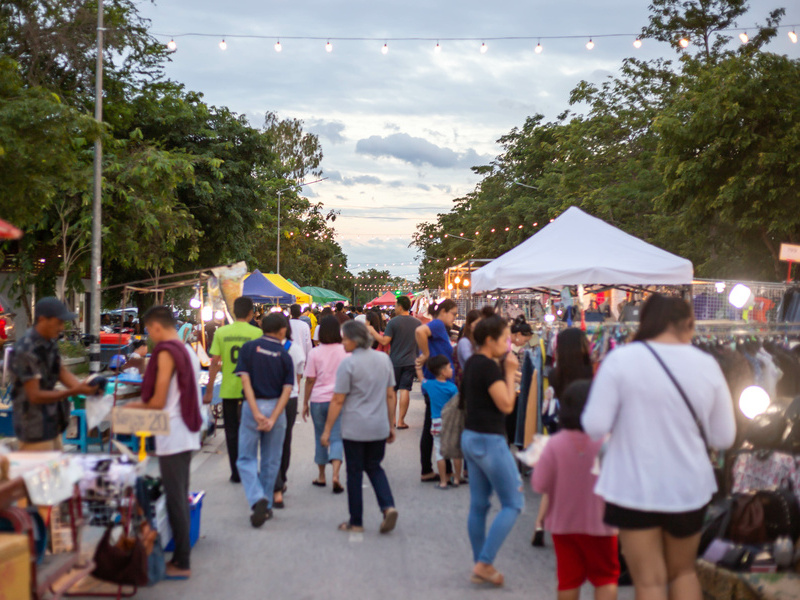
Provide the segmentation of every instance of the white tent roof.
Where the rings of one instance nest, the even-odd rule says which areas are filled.
[[[572,207],[532,237],[475,272],[472,278],[473,292],[479,292],[573,285],[689,285],[693,279],[693,265],[689,260],[676,256],[626,233],[597,218],[591,216],[576,207]]]

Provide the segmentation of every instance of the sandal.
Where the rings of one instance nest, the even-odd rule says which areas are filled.
[[[333,485],[333,493],[336,494],[340,494],[344,492],[345,491],[343,486],[338,482],[334,482]]]
[[[490,584],[496,587],[502,587],[504,584],[504,577],[501,572],[496,572],[490,577],[485,577],[477,574],[473,572],[471,575],[470,580],[473,584],[481,585],[484,584]]]
[[[316,479],[312,481],[312,485],[319,487],[326,487],[327,484],[326,481],[320,481]]]
[[[399,430],[404,430],[409,429],[409,426],[407,424],[402,426],[397,426],[396,429]]]
[[[349,522],[344,522],[339,525],[337,529],[340,531],[356,533],[362,533],[364,530],[363,526],[354,526]]]

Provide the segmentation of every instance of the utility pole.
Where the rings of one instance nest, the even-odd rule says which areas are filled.
[[[102,140],[99,134],[94,145],[94,159],[92,220],[91,275],[91,302],[90,331],[92,339],[89,351],[90,357],[90,372],[96,373],[100,371],[100,336],[102,260]],[[98,0],[96,76],[96,86],[95,120],[102,124],[103,70],[104,22],[104,7],[103,0]]]

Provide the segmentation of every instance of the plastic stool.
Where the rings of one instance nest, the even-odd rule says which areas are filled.
[[[96,444],[102,447],[103,443],[102,437],[89,437],[88,435],[85,409],[72,409],[70,416],[70,421],[73,417],[78,419],[78,438],[67,438],[67,430],[63,434],[63,440],[64,444],[76,445],[80,450],[84,454],[88,452],[88,446],[91,444]]]
[[[139,444],[139,439],[135,435],[127,434],[114,434],[114,439],[118,442],[126,446],[135,454],[139,452],[140,445]]]

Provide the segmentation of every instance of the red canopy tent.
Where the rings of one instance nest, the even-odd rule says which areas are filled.
[[[387,292],[381,296],[374,299],[365,305],[369,308],[375,306],[393,306],[397,303],[397,299],[393,292]]]
[[[0,239],[13,239],[15,240],[21,238],[23,234],[23,232],[6,221],[0,220]]]

